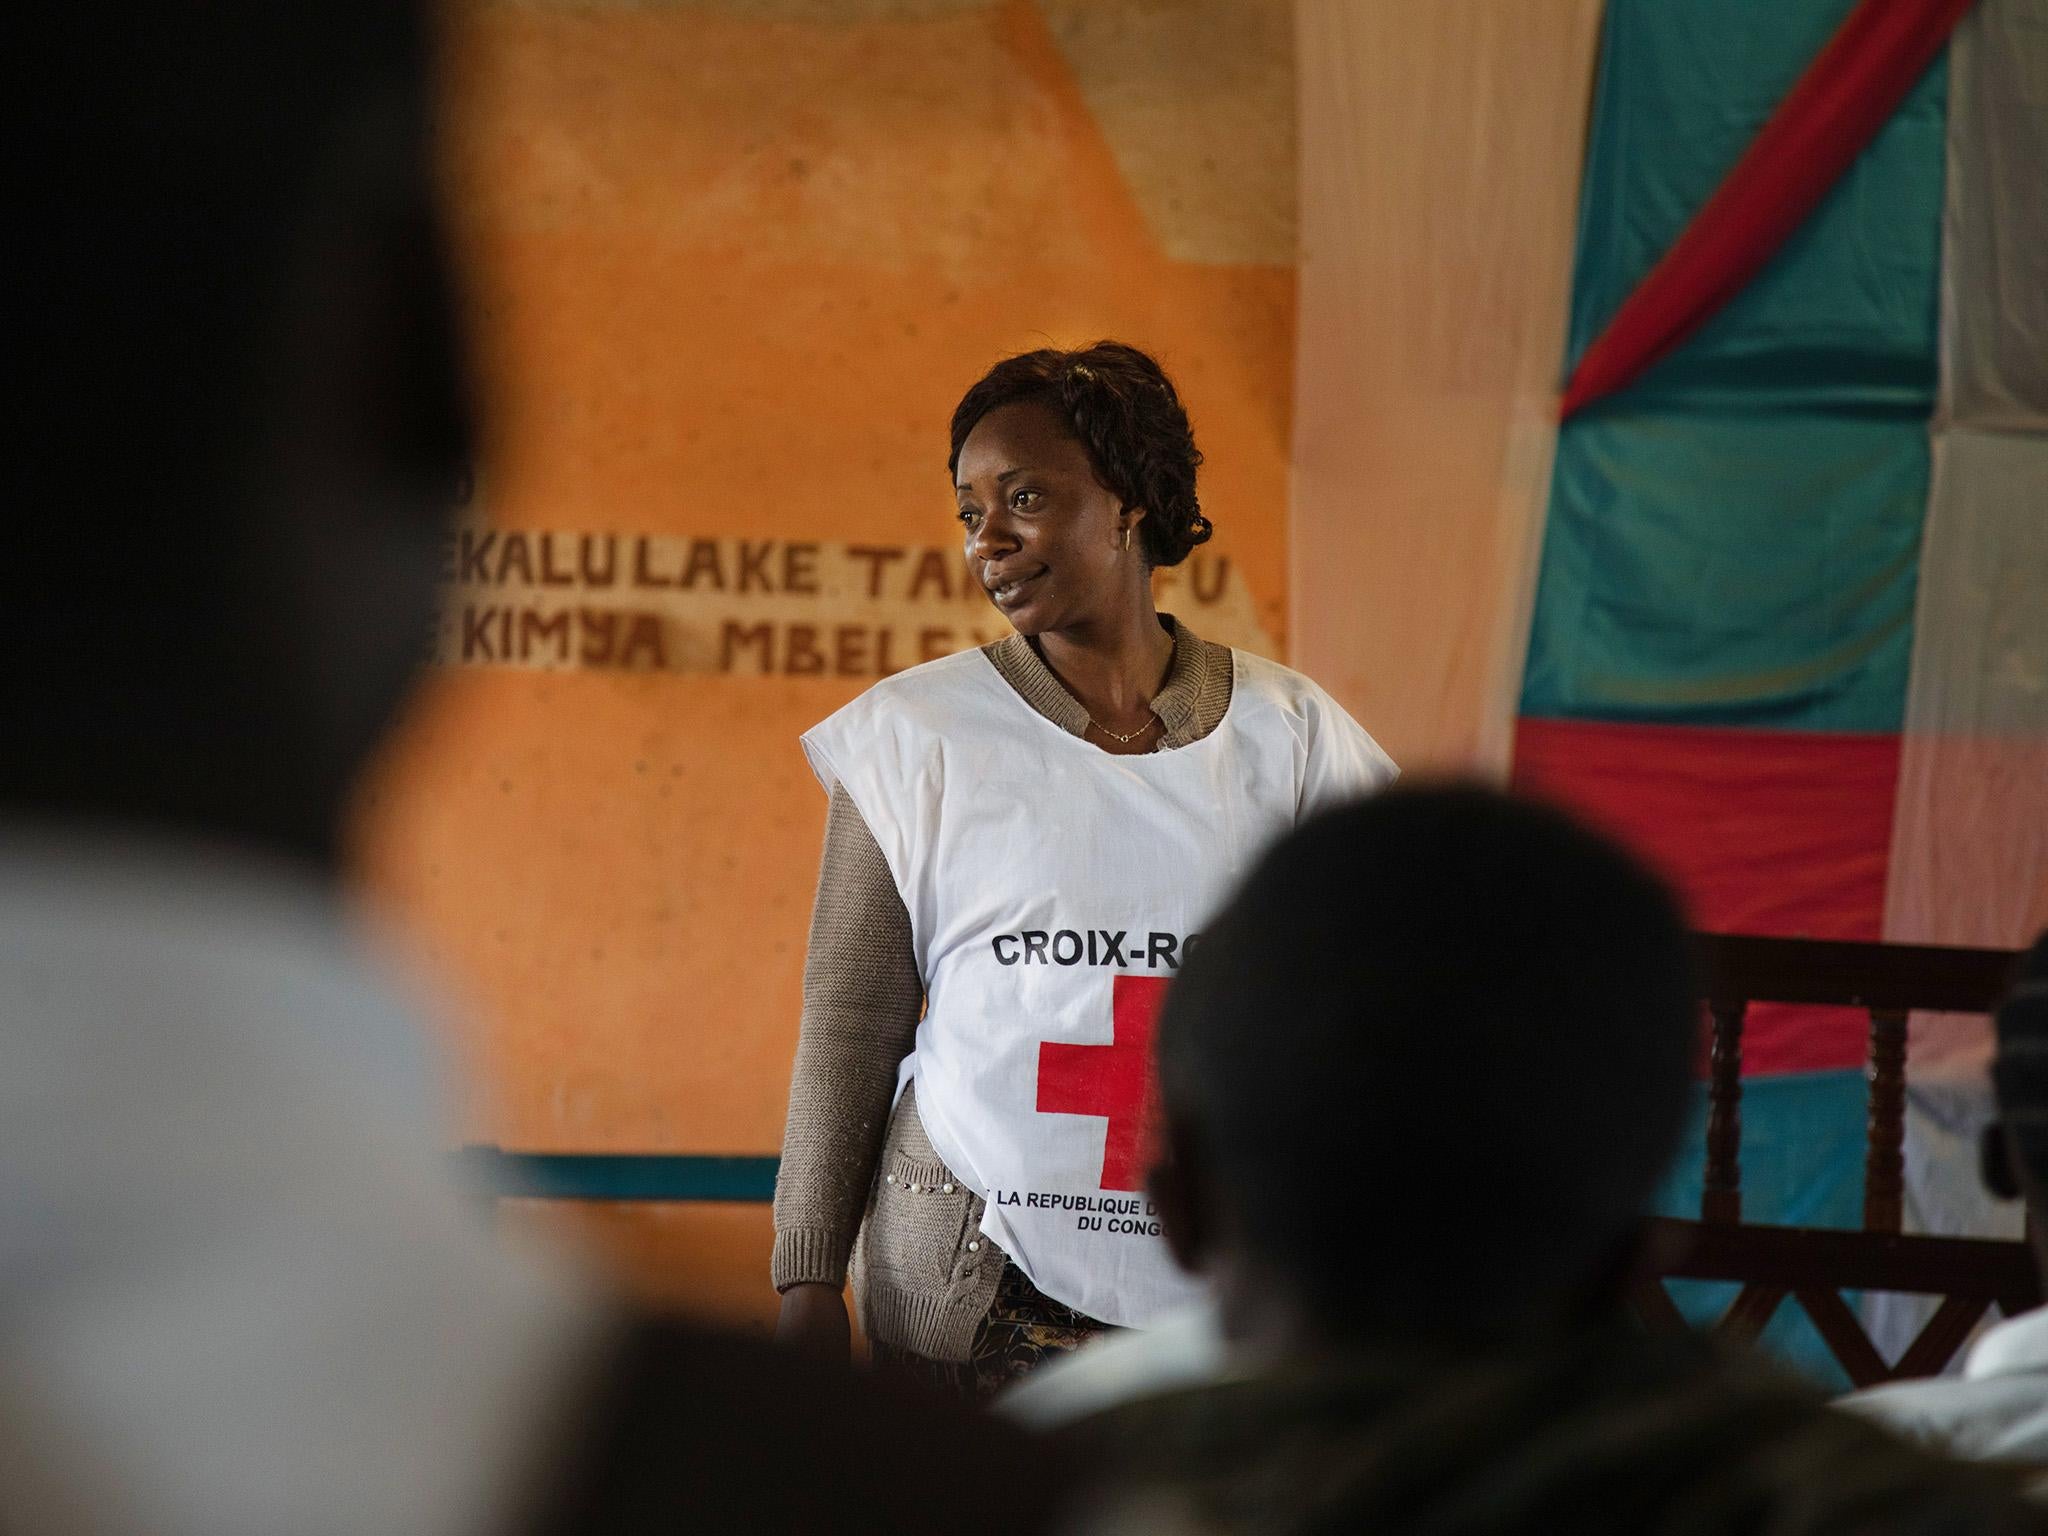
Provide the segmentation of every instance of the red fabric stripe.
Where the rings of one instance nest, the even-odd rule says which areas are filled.
[[[1680,889],[1695,927],[1725,932],[1869,940],[1880,939],[1899,754],[1896,736],[1701,728],[1523,718],[1517,725],[1514,786],[1564,804],[1635,849]],[[1854,1067],[1863,1061],[1868,1019],[1857,1011],[1762,1005],[1752,1008],[1745,1034],[1745,1070],[1761,1074]]]
[[[1775,110],[1720,186],[1582,356],[1567,386],[1560,413],[1566,419],[1592,401],[1622,388],[1684,340],[1743,288],[1811,212],[1904,99],[1974,0],[1863,0]]]

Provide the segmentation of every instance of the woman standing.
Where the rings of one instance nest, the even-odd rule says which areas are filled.
[[[1076,352],[1040,350],[1001,361],[964,396],[952,419],[950,464],[969,569],[1016,632],[1004,640],[884,679],[803,738],[831,801],[775,1210],[774,1280],[783,1297],[780,1336],[843,1357],[850,1332],[842,1292],[850,1263],[873,1354],[978,1397],[1105,1326],[1141,1326],[1193,1293],[1159,1238],[1141,1187],[1152,1010],[1204,916],[1270,841],[1323,805],[1384,787],[1396,770],[1370,737],[1313,682],[1279,665],[1205,641],[1153,607],[1151,571],[1180,562],[1213,531],[1196,498],[1197,448],[1174,386],[1142,351],[1107,341]]]

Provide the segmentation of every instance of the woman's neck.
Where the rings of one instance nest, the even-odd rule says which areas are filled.
[[[1071,630],[1047,631],[1033,638],[1042,660],[1097,723],[1113,728],[1124,728],[1141,720],[1164,683],[1174,649],[1174,640],[1149,600],[1113,624]]]

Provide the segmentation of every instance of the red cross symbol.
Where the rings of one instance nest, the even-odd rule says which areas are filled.
[[[1041,1042],[1036,1107],[1039,1112],[1107,1117],[1108,1123],[1100,1188],[1133,1192],[1141,1189],[1156,1123],[1157,1101],[1152,1045],[1156,1017],[1168,983],[1164,977],[1115,975],[1112,986],[1113,1042],[1107,1046]]]

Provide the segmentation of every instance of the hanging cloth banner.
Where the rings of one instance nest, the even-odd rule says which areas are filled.
[[[1784,98],[1715,192],[1578,360],[1565,391],[1560,417],[1567,419],[1593,401],[1622,388],[1686,339],[1744,287],[1813,210],[1897,108],[1975,0],[1863,0]]]

